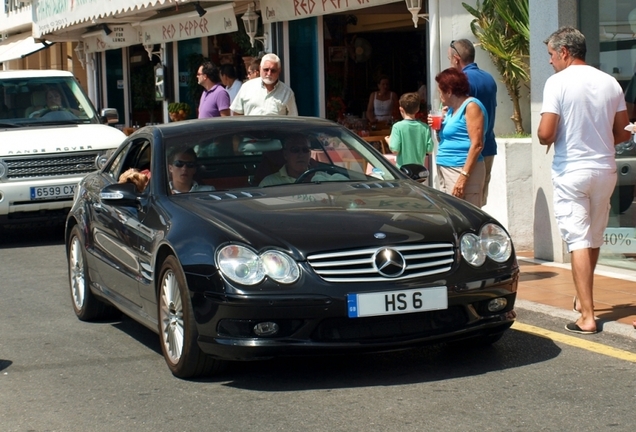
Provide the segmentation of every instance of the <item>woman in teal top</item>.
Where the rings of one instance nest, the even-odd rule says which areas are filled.
[[[453,68],[449,68],[439,73],[436,77],[441,101],[445,107],[445,115],[439,135],[440,141],[436,158],[437,170],[440,187],[442,191],[463,199],[480,208],[483,204],[483,186],[485,179],[485,167],[481,153],[484,143],[485,132],[488,119],[486,109],[479,100],[468,96],[469,90],[468,79],[464,73]],[[429,124],[433,123],[429,115]]]

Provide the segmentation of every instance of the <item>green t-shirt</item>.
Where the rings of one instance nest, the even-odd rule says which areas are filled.
[[[402,165],[414,163],[423,165],[425,156],[433,151],[433,142],[430,127],[418,120],[405,119],[394,124],[392,127],[389,143],[390,150],[398,153],[396,158],[397,166],[401,167]]]

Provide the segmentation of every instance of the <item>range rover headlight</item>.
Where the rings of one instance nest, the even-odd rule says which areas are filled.
[[[218,250],[216,259],[220,271],[231,280],[240,284],[247,285],[254,285],[260,283],[264,278],[265,274],[261,260],[255,252],[243,246],[237,245],[228,245]]]
[[[109,159],[112,154],[113,154],[114,150],[108,150],[108,151],[101,153],[98,154],[95,160],[95,165],[97,169],[101,169],[105,166]]]
[[[7,172],[7,167],[5,162],[1,160],[0,161],[0,179],[4,178]]]
[[[487,257],[496,262],[502,263],[508,260],[512,253],[512,241],[504,229],[496,224],[490,223],[483,226],[478,236],[472,233],[465,234],[461,239],[460,246],[460,250],[463,257],[468,263],[476,267],[483,265]]]
[[[295,261],[289,256],[281,252],[272,250],[264,252],[261,257],[266,274],[271,278],[277,282],[285,284],[289,284],[297,281],[300,275],[299,267]]]

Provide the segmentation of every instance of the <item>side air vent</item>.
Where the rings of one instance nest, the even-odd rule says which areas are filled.
[[[399,188],[400,184],[396,182],[364,182],[366,183],[361,183],[353,184],[352,187],[360,189],[371,189],[394,188]]]
[[[265,194],[258,192],[237,191],[233,192],[227,192],[211,193],[205,196],[201,197],[201,199],[212,200],[222,200],[231,199],[248,198],[252,198],[265,196]]]

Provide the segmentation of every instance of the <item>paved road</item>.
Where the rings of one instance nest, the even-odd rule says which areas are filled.
[[[342,357],[297,358],[237,364],[219,376],[189,381],[172,378],[161,356],[157,335],[128,319],[90,324],[79,322],[73,315],[67,285],[66,264],[61,234],[55,230],[45,229],[6,233],[0,230],[0,431],[328,431],[580,431],[595,430],[634,431],[634,383],[636,379],[636,364],[513,329],[494,347],[478,350],[455,350],[441,346],[384,354]],[[519,322],[557,331],[562,328],[562,320],[521,309]],[[609,334],[594,335],[592,341],[635,352],[633,341]]]

